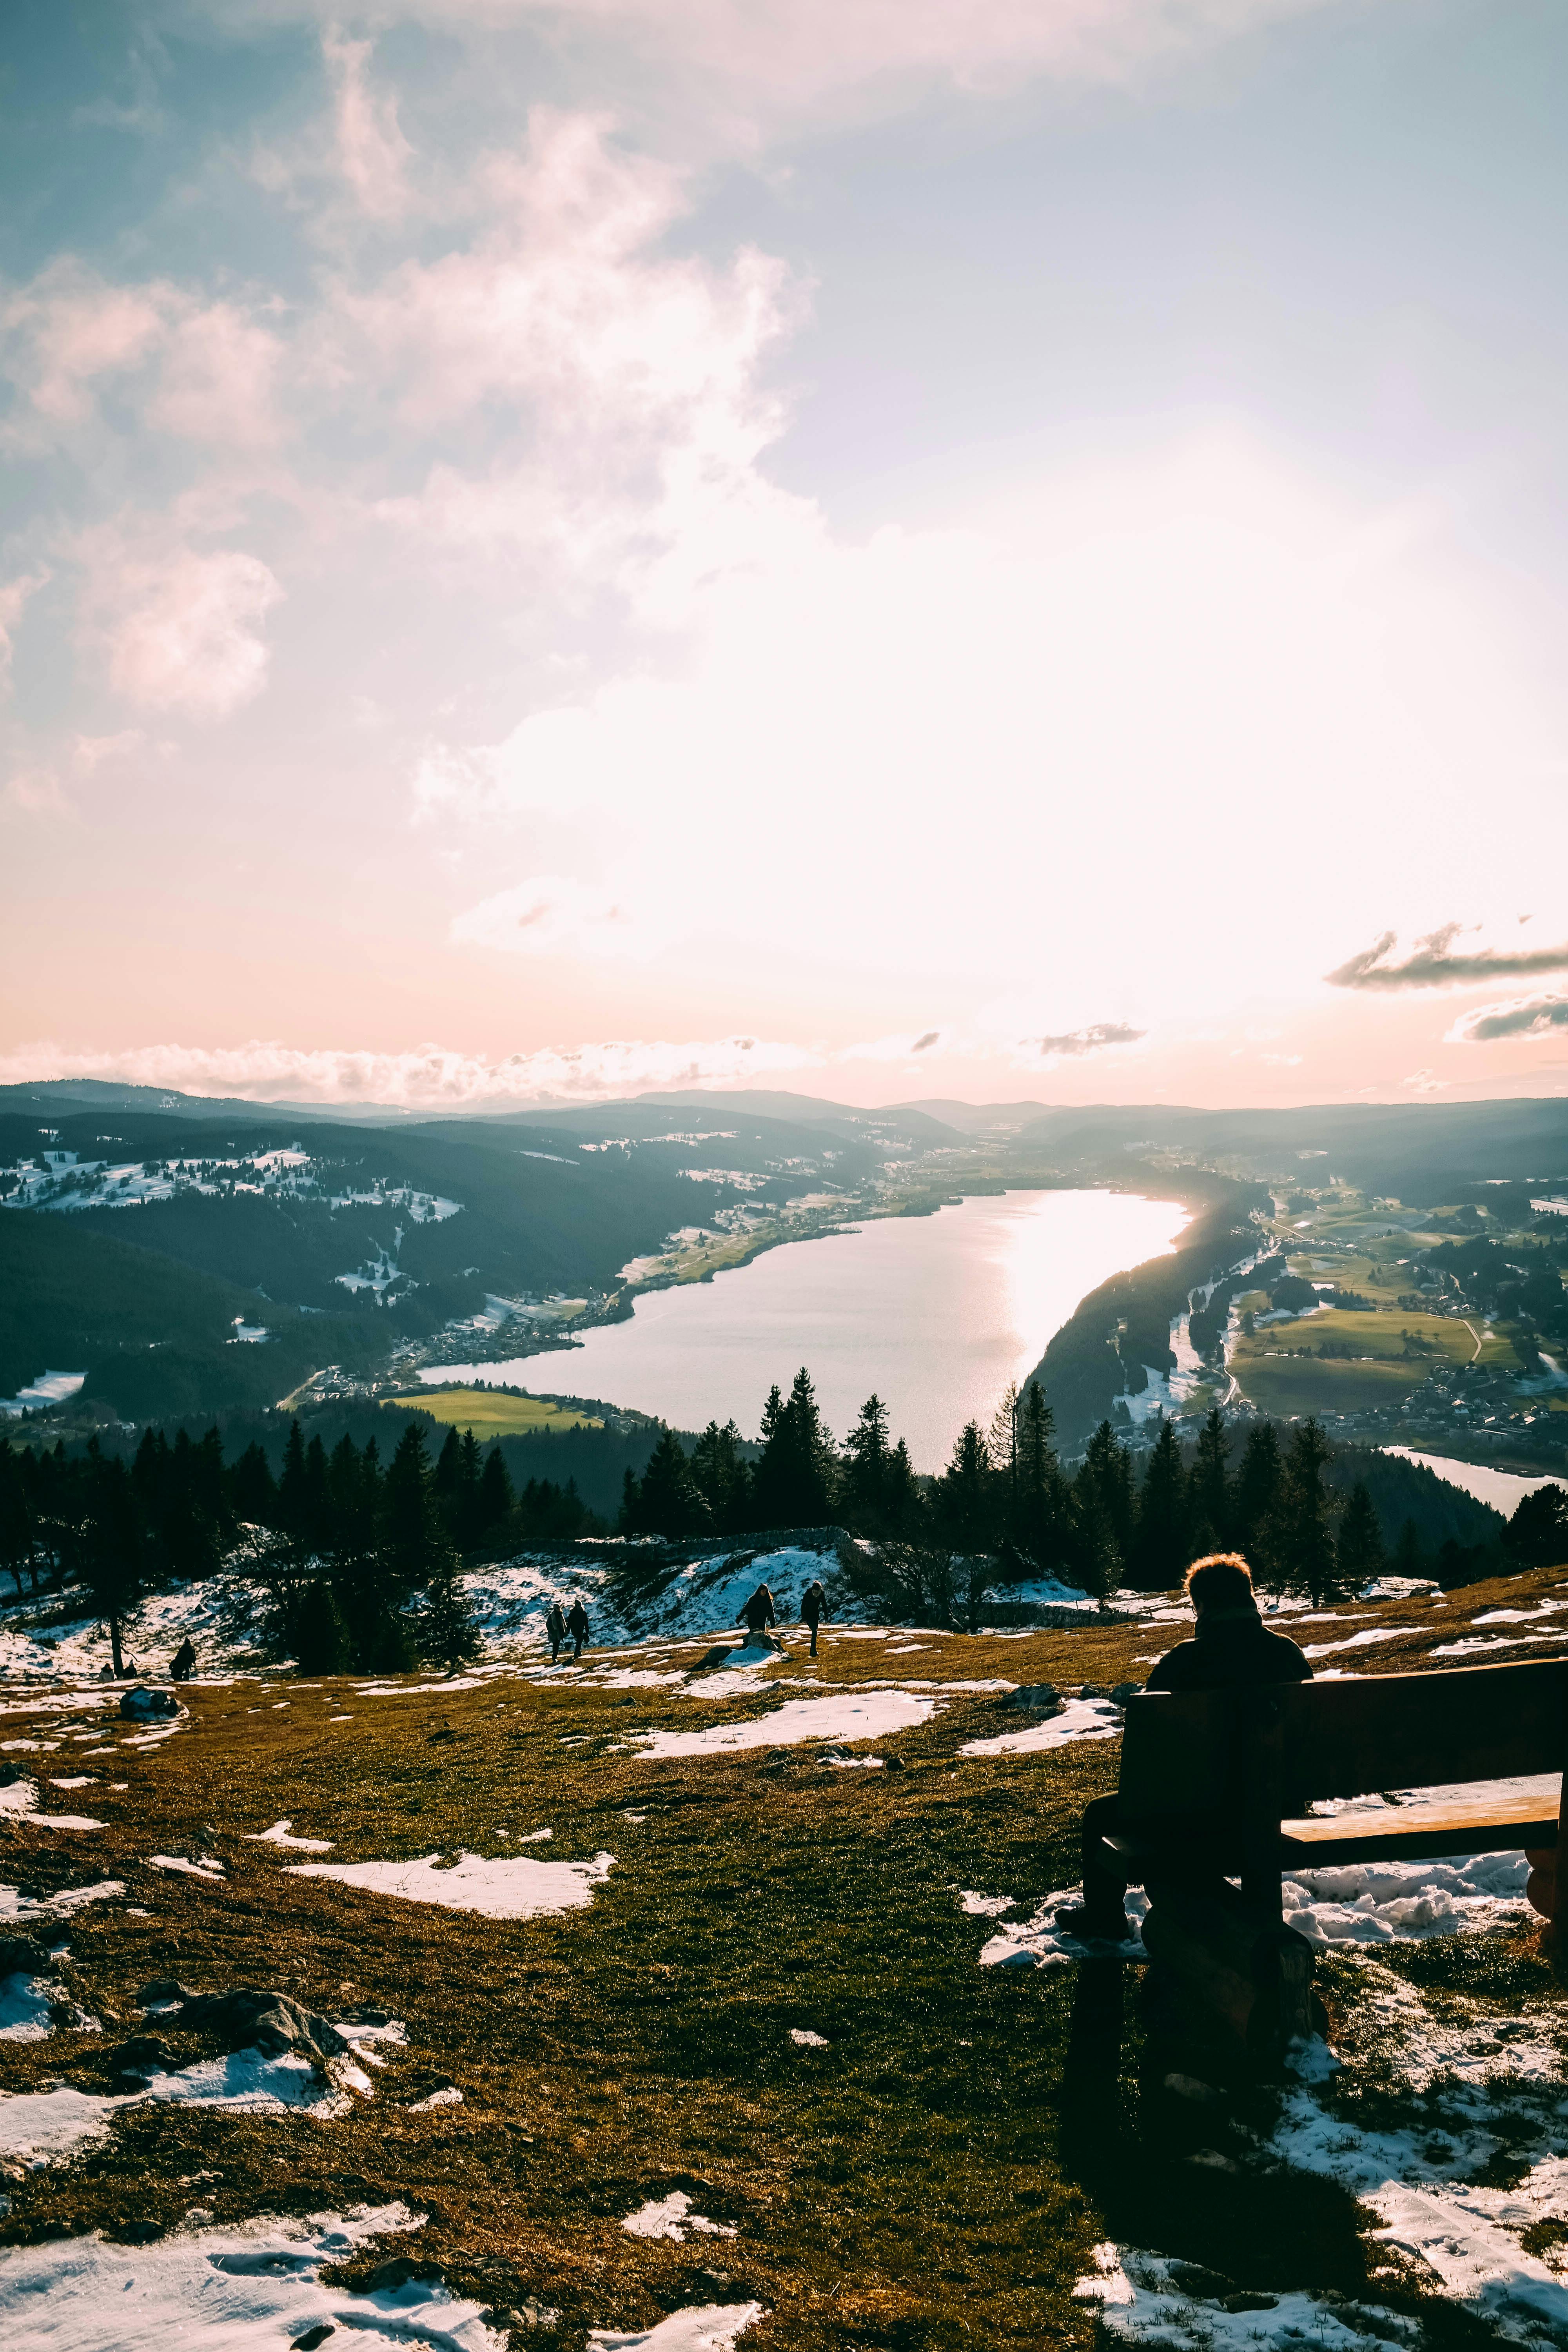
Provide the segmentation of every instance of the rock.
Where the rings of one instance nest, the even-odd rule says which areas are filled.
[[[312,2352],[336,2332],[334,2323],[321,2322],[309,2328],[300,2336],[291,2340],[290,2352]]]
[[[119,1710],[121,1718],[135,1722],[156,1722],[174,1719],[184,1712],[180,1703],[172,1693],[139,1685],[121,1695]]]
[[[142,2087],[155,2074],[172,2072],[177,2063],[156,2036],[136,2035],[103,2053],[103,2063],[114,2077],[114,2086],[117,2091]]]
[[[889,1770],[901,1770],[904,1767],[902,1759],[895,1754],[889,1754],[883,1759],[884,1768]]]
[[[382,2262],[370,2274],[364,2284],[364,2293],[395,2293],[410,2281],[433,2281],[441,2276],[438,2269],[427,2263],[421,2263],[405,2255]]]
[[[1278,2297],[1269,2294],[1252,2291],[1238,2291],[1222,2298],[1222,2308],[1231,2315],[1269,2310],[1278,2308]]]
[[[8,1759],[0,1759],[0,1788],[13,1786],[22,1776],[19,1768]]]
[[[1135,1681],[1126,1681],[1111,1686],[1109,1695],[1112,1702],[1124,1706],[1131,1696],[1142,1694],[1143,1685]]]
[[[733,1657],[741,1644],[725,1643],[710,1648],[698,1662],[691,1671],[700,1672],[724,1664]]]
[[[1057,1686],[1049,1681],[1038,1684],[1020,1686],[1009,1695],[1005,1703],[1010,1708],[1042,1713],[1054,1710],[1060,1703]]]
[[[1169,2278],[1184,2294],[1215,2301],[1237,2292],[1232,2280],[1198,2263],[1183,2261],[1172,2261],[1168,2268]]]
[[[105,2233],[119,2242],[131,2245],[147,2244],[164,2234],[159,2223],[145,2220],[134,2220],[122,2224],[116,2230]]]
[[[0,1937],[0,1979],[16,1973],[33,1974],[49,1974],[53,1966],[52,1956],[39,1941],[27,1936],[7,1935]]]
[[[143,1986],[134,1997],[136,2006],[145,2011],[152,2008],[161,2008],[192,2002],[202,1996],[172,1977],[151,1980]]]
[[[1080,1687],[1079,1696],[1082,1699],[1102,1699],[1112,1696],[1108,1686],[1097,1684],[1086,1684]]]
[[[180,2028],[199,2030],[221,2040],[226,2050],[256,2048],[271,2056],[292,2053],[318,2059],[344,2053],[351,2046],[330,2022],[285,1994],[254,1987],[238,1987],[227,1992],[188,1998],[177,2020]]]

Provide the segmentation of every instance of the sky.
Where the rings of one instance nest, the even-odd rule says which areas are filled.
[[[408,0],[348,15],[295,0],[9,0],[0,34],[0,1082],[89,1074],[221,1094],[447,1108],[694,1086],[778,1086],[843,1099],[1241,1104],[1468,1099],[1568,1091],[1567,153],[1559,131],[1568,16],[1555,0]]]

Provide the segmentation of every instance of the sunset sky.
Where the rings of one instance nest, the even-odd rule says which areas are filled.
[[[300,0],[9,0],[0,29],[0,842],[5,966],[0,1080],[97,1074],[223,1093],[445,1105],[749,1082],[871,1103],[916,1097],[1233,1103],[1444,1099],[1568,1090],[1568,11],[1547,0],[412,0],[343,16]]]

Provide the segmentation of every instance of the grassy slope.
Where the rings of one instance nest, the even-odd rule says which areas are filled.
[[[679,2303],[758,2298],[774,2314],[746,2343],[828,2352],[1090,2343],[1094,2323],[1069,2294],[1092,2243],[1107,2234],[1216,2264],[1245,2286],[1364,2288],[1369,2259],[1350,2199],[1330,2183],[1258,2176],[1226,2181],[1224,2199],[1147,2111],[1138,2129],[1138,2021],[1103,1970],[982,1971],[975,1961],[990,1926],[959,1912],[956,1888],[1033,1896],[1075,1879],[1076,1823],[1084,1799],[1115,1783],[1115,1743],[1086,1743],[1046,1756],[958,1762],[959,1743],[1009,1722],[992,1695],[953,1695],[928,1726],[878,1744],[905,1759],[902,1773],[833,1770],[810,1748],[648,1762],[616,1750],[628,1727],[729,1719],[738,1706],[650,1690],[537,1689],[508,1676],[474,1690],[365,1698],[345,1684],[195,1689],[192,1727],[162,1749],[90,1764],[131,1786],[74,1796],[110,1825],[82,1840],[7,1823],[3,1875],[37,1890],[112,1873],[150,1917],[111,1905],[80,1914],[71,1937],[85,1998],[107,2033],[0,2046],[0,2080],[14,2088],[60,2076],[92,2086],[95,2047],[138,2025],[134,1990],[153,1976],[283,1986],[317,2009],[379,2000],[408,2022],[409,2045],[378,2079],[375,2103],[334,2124],[147,2106],[124,2112],[104,2150],[18,2183],[0,2242],[180,2217],[195,2193],[222,2219],[403,2198],[432,2216],[416,2252],[503,2308],[534,2294],[563,2315],[528,2343],[580,2347],[584,2326],[647,2325]],[[548,1859],[616,1856],[590,1913],[501,1924],[287,1876],[279,1851],[242,1841],[282,1814],[299,1833],[334,1838],[340,1858],[509,1850],[496,1832],[553,1827]],[[1120,1679],[1170,1634],[1130,1627],[1013,1641],[938,1636],[883,1670],[1026,1679]],[[1411,1667],[1474,1611],[1552,1588],[1545,1574],[1479,1587],[1440,1607],[1361,1612],[1355,1623],[1409,1622],[1411,1633],[1356,1660],[1373,1672]],[[672,2244],[627,2237],[621,2219],[677,2186],[739,2236]],[[1504,2003],[1549,1990],[1542,1965],[1512,1944],[1490,1963]],[[230,1871],[221,1890],[153,1871],[146,1855],[216,1851]],[[879,1645],[830,1640],[820,1679],[863,1678]],[[464,2105],[415,2116],[404,2105],[449,2079]],[[1479,2341],[1465,2316],[1439,2307],[1439,2341]],[[825,2034],[825,2052],[793,2046],[792,2026]],[[1334,1963],[1328,1980],[1353,2001],[1353,1971]]]
[[[471,1429],[481,1441],[501,1435],[531,1433],[543,1431],[561,1432],[576,1428],[601,1429],[604,1422],[543,1399],[463,1388],[426,1390],[416,1395],[384,1399],[385,1407],[427,1412],[435,1421],[463,1430]]]

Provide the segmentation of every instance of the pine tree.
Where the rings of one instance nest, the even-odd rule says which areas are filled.
[[[1086,1484],[1105,1517],[1120,1559],[1125,1563],[1131,1549],[1136,1517],[1131,1454],[1118,1440],[1110,1421],[1103,1420],[1091,1437],[1074,1487]]]
[[[1093,1481],[1079,1476],[1071,1491],[1073,1573],[1079,1587],[1095,1597],[1106,1598],[1119,1589],[1124,1564],[1110,1514]]]
[[[116,1679],[123,1675],[121,1633],[123,1620],[134,1605],[141,1588],[145,1551],[142,1517],[130,1474],[122,1461],[101,1459],[95,1438],[89,1442],[86,1507],[75,1528],[77,1568],[110,1632],[112,1672]]]
[[[500,1444],[493,1444],[485,1457],[479,1479],[477,1510],[479,1540],[489,1540],[515,1508],[515,1494]]]
[[[1201,1557],[1204,1551],[1226,1549],[1229,1543],[1232,1516],[1232,1494],[1226,1469],[1229,1442],[1223,1414],[1216,1406],[1211,1410],[1198,1436],[1189,1481],[1188,1496],[1194,1554]]]
[[[1520,1569],[1557,1565],[1568,1559],[1568,1495],[1557,1485],[1544,1485],[1521,1496],[1504,1530],[1502,1542],[1511,1566]]]
[[[264,1452],[258,1444],[252,1442],[225,1477],[229,1507],[234,1518],[243,1523],[273,1526],[279,1519],[279,1493]]]
[[[911,1543],[919,1541],[926,1517],[925,1498],[904,1439],[900,1438],[889,1454],[884,1486],[884,1523],[889,1537]]]
[[[712,1522],[708,1504],[698,1486],[686,1454],[674,1432],[663,1427],[641,1478],[634,1508],[632,1532],[685,1538],[707,1532]]]
[[[830,1517],[836,1477],[832,1446],[822,1423],[808,1370],[803,1366],[795,1379],[787,1402],[780,1403],[778,1389],[772,1391],[763,1415],[763,1447],[754,1473],[756,1516],[765,1527],[819,1525]]]
[[[1407,1517],[1404,1522],[1394,1561],[1394,1572],[1403,1579],[1419,1580],[1429,1576],[1430,1570],[1421,1546],[1417,1527],[1414,1518]]]
[[[867,1400],[846,1440],[847,1465],[844,1482],[845,1520],[853,1531],[870,1536],[892,1533],[887,1516],[889,1457],[887,1407],[875,1392]]]
[[[1249,1433],[1233,1494],[1232,1539],[1249,1562],[1257,1585],[1264,1590],[1277,1585],[1283,1572],[1283,1543],[1284,1472],[1275,1431],[1269,1423],[1257,1423]]]
[[[988,1553],[994,1536],[994,1497],[995,1480],[985,1439],[973,1420],[963,1428],[947,1467],[937,1481],[933,1500],[938,1532],[955,1548],[968,1554]]]
[[[746,1526],[750,1506],[751,1472],[741,1450],[742,1442],[736,1423],[731,1420],[721,1428],[712,1420],[699,1437],[689,1459],[690,1475],[705,1503],[714,1530],[732,1533]]]
[[[458,1556],[449,1540],[441,1539],[428,1572],[425,1600],[418,1622],[420,1645],[427,1660],[445,1664],[449,1675],[455,1673],[461,1663],[478,1654],[480,1645],[477,1629],[460,1582]]]
[[[1144,1591],[1164,1591],[1177,1584],[1187,1564],[1185,1475],[1173,1424],[1162,1415],[1158,1435],[1145,1467],[1130,1572],[1132,1585]]]
[[[310,1502],[303,1433],[297,1415],[292,1418],[285,1445],[279,1484],[279,1523],[286,1534],[301,1544],[307,1543]]]
[[[1331,1453],[1314,1415],[1294,1426],[1285,1469],[1283,1505],[1283,1567],[1289,1588],[1306,1592],[1316,1609],[1330,1594],[1336,1583],[1335,1549],[1328,1521],[1328,1503],[1321,1474]]]
[[[432,1475],[432,1488],[446,1525],[455,1534],[459,1509],[458,1501],[461,1475],[461,1443],[457,1427],[449,1426],[436,1461]]]
[[[1337,1564],[1341,1581],[1353,1596],[1385,1572],[1386,1556],[1375,1507],[1365,1481],[1358,1481],[1352,1488],[1342,1517],[1336,1544]]]
[[[479,1489],[481,1475],[481,1449],[471,1427],[464,1433],[461,1444],[454,1511],[454,1535],[460,1548],[466,1549],[477,1542],[479,1525]]]
[[[1054,1418],[1037,1381],[1031,1381],[1017,1412],[1017,1477],[1009,1538],[1026,1560],[1042,1574],[1061,1576],[1068,1568],[1072,1537],[1068,1496],[1054,1447]]]
[[[350,1638],[341,1610],[329,1584],[320,1578],[308,1585],[298,1606],[292,1641],[299,1670],[310,1675],[341,1674],[349,1670],[352,1661]]]

